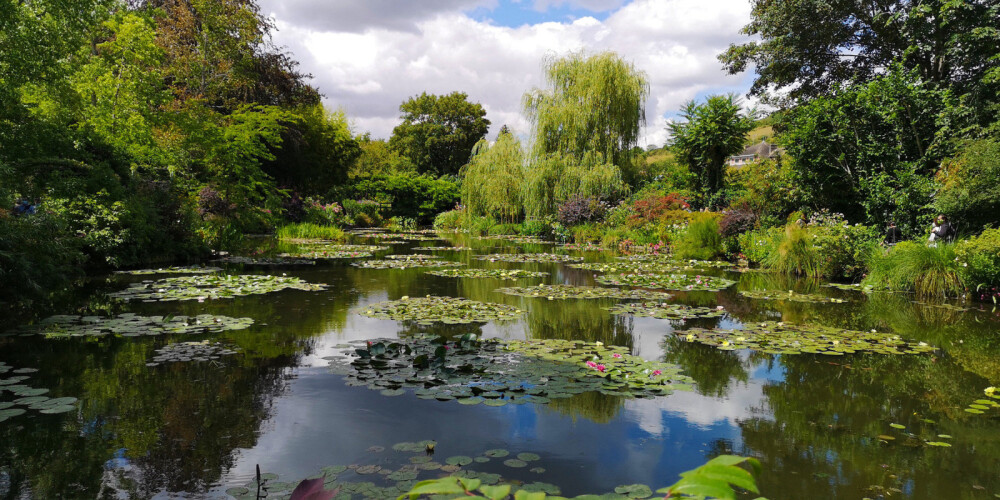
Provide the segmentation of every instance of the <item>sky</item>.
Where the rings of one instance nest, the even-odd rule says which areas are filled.
[[[533,88],[545,88],[541,65],[545,58],[583,51],[590,53],[612,50],[647,74],[651,91],[646,103],[646,122],[639,146],[661,146],[667,139],[666,124],[686,101],[718,93],[745,94],[753,78],[749,74],[728,75],[715,57],[730,44],[747,40],[739,31],[750,19],[750,0],[261,0],[261,8],[276,23],[275,43],[291,53],[322,93],[327,108],[345,110],[355,133],[370,132],[374,138],[388,138],[400,120],[399,105],[410,97],[426,92],[441,95],[460,90],[484,107],[491,125],[488,137],[491,141],[504,123],[520,136],[530,134],[530,124],[522,114],[521,95]]]

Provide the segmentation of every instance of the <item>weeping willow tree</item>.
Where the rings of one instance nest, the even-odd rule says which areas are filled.
[[[551,153],[570,154],[581,160],[586,153],[599,153],[612,164],[622,169],[627,168],[632,156],[632,149],[637,143],[641,126],[645,123],[644,102],[650,90],[646,74],[612,52],[604,52],[589,56],[580,52],[561,58],[547,58],[544,63],[544,71],[551,88],[531,90],[523,96],[524,109],[534,128],[533,157],[543,157]]]
[[[605,162],[601,154],[593,152],[587,152],[579,159],[572,155],[564,153],[553,153],[541,158],[536,158],[526,169],[523,188],[523,201],[525,214],[530,217],[540,217],[555,213],[559,205],[576,195],[604,200],[615,200],[627,193],[628,189],[622,178],[621,171],[617,166]]]
[[[628,191],[622,177],[622,170],[630,168],[633,147],[637,144],[641,125],[645,122],[644,103],[650,89],[645,74],[610,51],[588,56],[583,53],[571,54],[563,58],[548,58],[544,64],[545,74],[550,85],[549,89],[534,89],[523,96],[525,113],[533,125],[532,161],[527,169],[524,190],[525,214],[534,217],[554,214],[558,205],[575,195],[613,201]]]
[[[492,147],[485,139],[481,140],[474,146],[470,163],[464,167],[464,179],[462,183],[462,201],[471,215],[490,216],[497,218],[502,222],[517,222],[523,214],[522,188],[525,174],[524,165],[525,155],[519,140],[504,127]]]

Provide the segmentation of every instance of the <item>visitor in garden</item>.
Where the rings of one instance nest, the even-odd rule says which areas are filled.
[[[897,227],[894,221],[890,221],[888,227],[886,231],[884,242],[887,245],[892,246],[899,242],[903,240],[901,230]]]
[[[932,245],[939,241],[949,242],[953,241],[957,231],[955,229],[948,221],[946,215],[939,215],[935,221],[930,234],[929,241]]]

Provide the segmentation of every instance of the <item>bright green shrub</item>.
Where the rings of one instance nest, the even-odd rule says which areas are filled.
[[[962,268],[957,258],[955,245],[943,243],[932,246],[919,242],[905,241],[896,245],[887,252],[876,250],[872,252],[869,261],[869,273],[862,283],[878,288],[913,291],[921,298],[931,298],[956,297],[965,295],[965,285],[961,276]]]
[[[571,228],[573,235],[573,241],[577,243],[597,243],[603,240],[606,227],[602,225],[594,223],[588,223],[575,226]]]
[[[439,213],[434,219],[433,228],[437,230],[446,231],[454,231],[462,228],[462,220],[465,216],[465,211],[460,209],[456,209]]]
[[[416,229],[417,225],[414,219],[406,217],[395,216],[395,217],[390,218],[385,227],[390,230],[395,232],[404,231],[408,231]]]
[[[823,275],[821,257],[813,241],[813,235],[804,227],[793,223],[786,226],[783,234],[778,237],[773,251],[765,257],[762,262],[765,268],[780,273],[814,277]]]
[[[989,290],[1000,287],[1000,229],[989,228],[978,236],[960,241],[955,246],[956,255],[961,264],[960,271],[964,281],[971,290],[978,291]]]
[[[335,226],[324,225],[320,225],[309,223],[286,224],[277,230],[277,237],[280,239],[319,239],[339,241],[346,239],[346,235],[343,230]]]
[[[495,223],[488,228],[487,233],[490,235],[512,235],[519,234],[520,227],[518,224],[506,223]]]
[[[773,227],[769,228],[762,228],[746,232],[736,236],[739,252],[751,263],[760,264],[770,255],[776,251],[778,241],[784,233],[784,227]]]
[[[348,200],[359,199],[375,200],[386,205],[384,214],[380,211],[377,217],[373,212],[365,211],[370,217],[379,221],[384,218],[397,216],[412,218],[422,225],[432,223],[436,215],[455,206],[460,201],[458,181],[446,177],[436,178],[427,175],[382,174],[358,178],[351,184],[332,190],[328,198],[341,200],[345,210],[352,216],[352,209],[348,207]]]
[[[490,234],[490,228],[496,225],[496,221],[489,217],[477,216],[467,213],[462,223],[463,228],[471,234],[478,236],[484,236]]]
[[[551,236],[552,231],[551,222],[534,218],[529,218],[522,223],[520,227],[520,234],[528,236],[533,236],[545,238]]]
[[[718,214],[712,213],[694,213],[686,231],[673,247],[674,254],[681,258],[686,259],[713,260],[723,252],[722,238],[719,232]]]
[[[813,244],[816,248],[821,262],[821,275],[831,279],[852,279],[862,276],[867,268],[867,260],[872,250],[878,247],[883,237],[882,233],[878,228],[858,224],[850,225],[838,214],[831,215],[822,213],[814,216],[807,227],[813,238]]]
[[[373,227],[381,225],[383,218],[384,204],[374,201],[366,199],[359,200],[349,199],[343,199],[342,204],[343,208],[347,216],[359,227]]]
[[[986,225],[1000,222],[1000,178],[1000,139],[984,139],[964,144],[958,155],[942,163],[937,179],[941,186],[933,205],[938,211],[949,215],[950,219],[966,226],[973,231]]]

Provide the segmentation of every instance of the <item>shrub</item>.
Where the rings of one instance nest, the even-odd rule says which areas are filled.
[[[346,199],[341,203],[345,212],[354,222],[354,224],[360,227],[373,227],[381,225],[383,219],[382,214],[384,209],[384,205],[375,201],[363,199],[359,200]]]
[[[277,231],[277,238],[282,239],[319,239],[341,241],[347,238],[343,230],[335,226],[324,225],[320,225],[309,223],[297,223],[283,226]]]
[[[956,255],[960,264],[960,273],[964,281],[980,300],[987,300],[997,296],[998,288],[1000,288],[1000,229],[989,228],[978,236],[961,241],[955,245]]]
[[[746,232],[737,236],[738,250],[750,263],[761,264],[767,257],[776,251],[778,243],[784,232],[784,227],[773,227],[769,228],[762,228]]]
[[[305,213],[302,221],[319,225],[324,225],[343,226],[348,224],[346,212],[341,205],[335,202],[324,204],[320,201],[308,197],[303,204]]]
[[[1000,184],[996,181],[1000,176],[1000,139],[983,139],[965,144],[957,156],[944,162],[936,177],[942,188],[935,198],[934,205],[937,210],[950,216],[951,220],[965,223],[975,230],[988,224],[995,224],[1000,221]]]
[[[355,217],[348,207],[348,199],[360,199],[375,200],[384,205],[379,214],[366,212],[371,218],[380,222],[384,217],[398,216],[412,218],[422,225],[431,224],[436,214],[455,206],[460,199],[458,181],[445,177],[437,178],[426,175],[391,174],[357,178],[354,183],[332,190],[327,199],[339,199],[350,216]]]
[[[462,225],[462,220],[465,215],[465,211],[461,209],[455,209],[443,212],[442,212],[435,217],[433,225],[433,229],[444,231],[452,231],[460,229]]]
[[[869,261],[869,273],[862,283],[878,288],[915,291],[919,298],[939,298],[964,296],[965,287],[961,274],[961,267],[957,259],[955,245],[942,243],[932,247],[919,242],[905,241],[896,245],[887,252],[873,251]]]
[[[793,222],[785,227],[784,234],[778,237],[773,252],[764,257],[762,264],[768,269],[782,273],[813,277],[822,276],[822,270],[820,254],[813,243],[813,235],[806,229]]]
[[[602,220],[607,210],[607,205],[596,198],[591,196],[575,195],[558,207],[556,219],[565,226],[571,226],[587,222],[592,222]]]
[[[551,222],[534,218],[523,221],[520,227],[520,234],[528,236],[533,236],[545,238],[550,237],[552,232]]]
[[[80,267],[86,258],[80,250],[81,241],[66,230],[65,222],[52,214],[40,213],[35,215],[15,217],[0,217],[0,302],[16,306],[29,306],[34,303],[46,301],[56,293],[70,284],[73,279],[82,275]]]
[[[629,219],[634,223],[646,223],[658,220],[670,211],[685,210],[689,209],[690,205],[687,199],[675,193],[672,193],[665,196],[656,196],[635,200],[632,205],[632,213]]]
[[[852,225],[847,223],[841,214],[831,214],[825,211],[813,215],[807,227],[809,232],[813,237],[813,244],[816,248],[821,262],[821,275],[830,278],[857,278],[865,273],[868,257],[873,249],[878,247],[883,235],[878,228],[857,224]]]
[[[484,236],[490,234],[490,228],[497,223],[492,218],[472,215],[467,213],[464,221],[463,222],[463,227],[470,233],[477,236]]]
[[[719,223],[720,234],[724,237],[733,237],[753,229],[758,221],[757,215],[746,204],[736,207],[732,207],[724,212],[724,214]]]
[[[411,218],[397,216],[391,218],[386,225],[386,228],[392,231],[407,231],[416,229],[417,225],[415,220]]]
[[[592,223],[587,223],[578,225],[572,228],[573,236],[573,240],[577,243],[597,243],[602,241],[604,236],[605,230],[604,226]]]
[[[684,259],[712,260],[722,253],[722,240],[719,229],[718,215],[713,213],[698,213],[693,215],[692,220],[683,236],[677,242],[673,249],[677,256]]]
[[[520,226],[518,224],[506,223],[494,223],[488,227],[487,232],[490,235],[514,235],[519,233]]]

